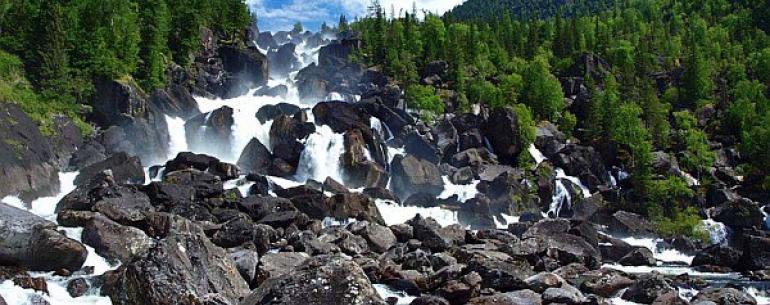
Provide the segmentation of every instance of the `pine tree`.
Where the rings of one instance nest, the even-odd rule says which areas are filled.
[[[38,21],[37,38],[34,48],[33,70],[34,70],[33,80],[35,84],[41,91],[48,92],[52,95],[66,96],[70,94],[70,82],[65,31],[63,25],[63,8],[61,4],[58,0],[43,1],[40,8]]]
[[[170,29],[171,16],[165,0],[143,0],[141,5],[140,18],[142,25],[141,35],[142,39],[139,56],[142,60],[137,70],[137,77],[145,88],[152,89],[162,87],[165,83],[166,57],[168,50],[167,43],[167,39]]]

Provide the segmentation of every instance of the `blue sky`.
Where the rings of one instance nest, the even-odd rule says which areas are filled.
[[[345,14],[350,21],[356,17],[365,15],[371,0],[246,0],[252,9],[258,14],[260,31],[269,31],[290,30],[295,22],[301,21],[306,29],[317,30],[324,21],[331,25],[336,25],[340,14]],[[426,10],[437,13],[444,13],[465,0],[380,0],[381,4],[389,14],[392,6],[397,14],[401,10],[411,10],[413,2],[417,5],[418,10]]]

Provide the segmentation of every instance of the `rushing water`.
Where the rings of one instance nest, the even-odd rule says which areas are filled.
[[[85,245],[88,253],[84,266],[94,266],[94,275],[66,277],[53,275],[53,272],[46,273],[36,272],[30,274],[35,277],[45,277],[49,295],[40,292],[15,286],[11,280],[0,283],[0,294],[9,305],[20,305],[33,304],[33,298],[41,298],[53,305],[106,305],[112,303],[108,297],[99,296],[98,291],[92,289],[87,295],[73,299],[65,289],[70,280],[81,277],[88,280],[107,271],[113,270],[119,266],[110,265],[105,258],[99,256],[92,247]],[[57,217],[55,210],[57,203],[67,194],[75,189],[74,182],[77,172],[59,173],[60,191],[57,195],[49,197],[42,197],[27,203],[16,197],[9,196],[4,198],[0,201],[15,207],[23,209],[55,223]],[[81,242],[82,228],[73,228],[58,227],[70,238]]]

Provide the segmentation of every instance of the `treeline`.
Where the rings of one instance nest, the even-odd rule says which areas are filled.
[[[13,0],[0,3],[0,65],[12,70],[22,70],[21,79],[0,79],[0,101],[15,102],[40,121],[44,131],[49,123],[44,119],[54,113],[64,113],[78,120],[79,104],[86,102],[94,90],[93,80],[99,78],[120,79],[133,76],[146,91],[166,85],[166,67],[173,62],[185,66],[190,64],[193,54],[200,45],[200,27],[207,27],[224,37],[236,37],[253,21],[244,0]],[[19,97],[21,91],[27,91],[23,98]]]
[[[492,18],[503,18],[507,15],[514,16],[520,19],[541,18],[551,18],[557,15],[564,17],[585,16],[608,10],[612,8],[621,1],[609,0],[541,0],[537,1],[519,0],[469,0],[460,5],[449,12],[448,16],[456,20],[469,21],[481,21],[488,20]]]
[[[472,103],[493,107],[514,106],[520,112],[530,111],[536,121],[547,120],[557,124],[562,131],[586,143],[618,147],[618,157],[624,168],[632,173],[634,199],[622,203],[622,208],[644,213],[657,220],[666,231],[691,233],[699,219],[691,207],[693,198],[713,183],[709,171],[714,165],[716,146],[737,147],[745,161],[737,170],[746,177],[744,185],[770,190],[770,106],[767,99],[770,80],[770,38],[767,34],[770,10],[760,1],[703,0],[699,1],[652,0],[627,0],[595,13],[571,17],[560,10],[550,18],[518,18],[510,8],[493,6],[495,12],[477,11],[483,15],[469,17],[472,23],[454,20],[457,10],[442,17],[429,14],[419,21],[414,10],[391,19],[375,1],[369,17],[357,21],[352,27],[362,32],[364,43],[358,58],[381,68],[405,89],[410,106],[440,115],[449,105],[457,105],[455,111],[467,111]],[[656,175],[652,168],[654,151],[665,151],[679,158],[681,168],[703,182],[701,188],[691,188],[681,177]],[[589,97],[587,113],[575,113],[568,108],[561,82],[567,76],[584,77]],[[584,54],[595,54],[606,60],[611,68],[606,74],[570,75],[569,68]],[[448,75],[438,84],[420,80],[420,74],[430,63],[439,60],[448,62]],[[601,73],[601,61],[593,68]],[[517,1],[491,1],[503,4]],[[582,1],[589,4],[602,1]]]

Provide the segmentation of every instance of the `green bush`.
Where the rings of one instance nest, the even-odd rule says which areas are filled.
[[[436,115],[444,112],[444,103],[436,93],[436,91],[433,87],[420,85],[411,85],[406,90],[406,99],[409,106],[420,111],[422,115],[429,119]]]

